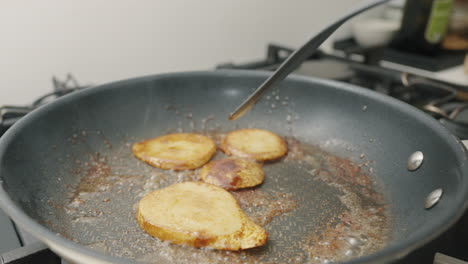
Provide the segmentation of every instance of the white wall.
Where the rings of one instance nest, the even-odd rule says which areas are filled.
[[[26,104],[52,89],[51,80],[52,74],[62,79],[69,71],[82,82],[96,84],[136,76],[164,72],[209,69],[220,63],[229,61],[244,62],[264,57],[266,43],[273,42],[296,47],[304,42],[315,32],[356,3],[359,0],[297,0],[293,1],[279,0],[233,0],[229,1],[215,0],[141,0],[137,1],[111,0],[45,0],[41,1],[23,0],[0,1],[0,104]]]

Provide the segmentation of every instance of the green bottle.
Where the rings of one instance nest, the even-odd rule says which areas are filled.
[[[392,42],[391,46],[397,49],[417,53],[429,55],[436,53],[440,50],[440,46],[447,30],[452,9],[453,0],[406,0],[401,26],[399,31]]]

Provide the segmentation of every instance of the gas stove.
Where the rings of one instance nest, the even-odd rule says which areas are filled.
[[[468,103],[468,84],[464,86],[457,83],[446,82],[380,66],[379,51],[371,50],[362,50],[357,53],[355,49],[348,53],[344,52],[337,55],[323,52],[319,50],[298,68],[294,73],[309,76],[331,79],[352,84],[373,90],[391,96],[414,106],[435,117],[454,134],[461,139],[468,139]],[[216,67],[219,69],[249,69],[273,71],[292,53],[292,49],[276,45],[269,45],[265,59],[260,61],[237,65],[230,63],[221,64]]]
[[[414,106],[424,111],[438,120],[455,135],[461,139],[468,139],[468,86],[438,80],[393,69],[384,68],[377,62],[375,50],[358,52],[357,55],[354,49],[353,52],[345,52],[339,55],[318,51],[300,66],[294,73],[304,75],[330,79],[349,83],[379,92],[391,96]],[[0,210],[0,264],[37,263],[66,263],[49,250],[46,246],[18,227]],[[419,263],[460,264],[468,260],[468,251],[465,246],[468,235],[468,213],[456,225],[428,245],[414,252],[397,263]],[[68,75],[64,81],[53,77],[53,92],[43,96],[28,106],[6,106],[0,107],[0,135],[24,115],[36,108],[66,94],[89,87],[79,84],[72,75]],[[292,50],[288,48],[276,45],[268,45],[266,59],[240,65],[229,63],[218,65],[216,69],[244,69],[273,71],[288,57]]]

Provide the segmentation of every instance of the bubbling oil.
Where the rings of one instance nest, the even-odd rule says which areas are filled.
[[[287,157],[277,162],[264,164],[265,182],[259,187],[231,192],[241,207],[252,220],[266,229],[270,235],[267,244],[258,248],[236,252],[194,248],[171,244],[148,235],[137,225],[136,212],[138,202],[145,194],[178,182],[199,180],[198,171],[165,171],[150,166],[132,157],[131,145],[136,139],[128,138],[121,145],[113,144],[106,153],[95,153],[74,160],[75,168],[71,171],[82,179],[74,185],[69,187],[68,200],[61,202],[52,198],[48,201],[51,215],[44,215],[44,224],[64,236],[93,250],[117,257],[148,263],[326,263],[346,260],[369,254],[383,248],[390,241],[391,222],[383,196],[375,190],[376,183],[361,168],[348,160],[333,156],[316,147],[304,144],[293,138],[288,138],[289,153]],[[218,143],[225,135],[211,132],[210,136]],[[216,153],[215,159],[224,158],[223,153]]]

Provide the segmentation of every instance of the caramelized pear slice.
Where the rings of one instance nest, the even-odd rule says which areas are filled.
[[[185,170],[199,168],[209,161],[216,151],[216,146],[213,140],[203,135],[192,133],[177,133],[173,134],[170,134],[144,141],[140,142],[134,144],[132,149],[135,156],[140,159],[151,165],[162,169]]]
[[[288,150],[286,142],[279,136],[269,131],[258,129],[241,129],[230,132],[226,135],[221,144],[222,151],[228,155],[246,158],[254,159],[258,161],[265,161],[278,159],[286,154]]]
[[[261,246],[265,244],[267,239],[267,232],[249,219],[241,209],[233,196],[225,190],[217,186],[201,182],[183,182],[149,193],[142,198],[138,206],[137,219],[141,228],[154,237],[173,243],[191,246],[233,251]]]
[[[239,158],[226,158],[228,159],[215,160],[210,162],[203,166],[200,172],[201,179],[205,182],[219,186],[227,190],[232,190],[251,187],[261,184],[264,179],[264,172],[261,165],[253,161]]]

